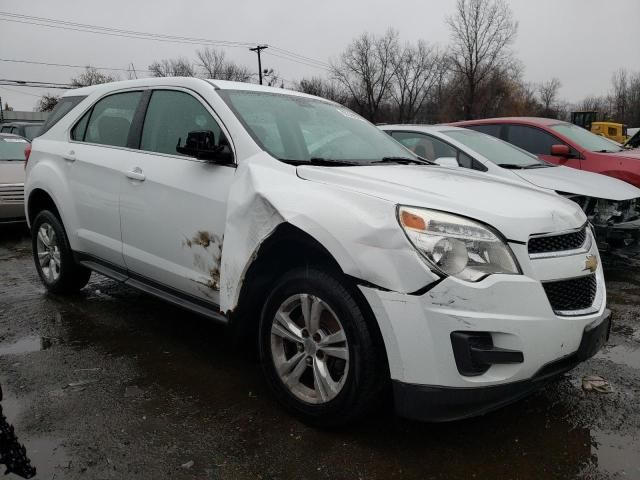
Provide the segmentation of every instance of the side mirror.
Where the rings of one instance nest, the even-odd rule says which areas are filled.
[[[569,146],[561,144],[557,144],[559,145],[552,145],[551,148],[550,154],[553,156],[565,157],[570,157],[571,155],[570,149]]]
[[[207,130],[189,131],[184,146],[181,145],[181,138],[179,138],[176,147],[176,151],[181,154],[191,156],[200,159],[222,164],[229,164],[233,162],[233,156],[226,138],[222,137],[220,143],[216,146],[215,136],[214,132]]]
[[[458,160],[454,157],[440,157],[436,159],[435,158],[434,162],[439,165],[447,167],[459,167]]]

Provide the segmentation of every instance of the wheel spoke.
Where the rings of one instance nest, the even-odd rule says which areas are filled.
[[[348,360],[348,351],[347,347],[324,347],[319,349],[327,355],[345,360]]]
[[[49,281],[52,282],[55,280],[54,275],[54,271],[55,265],[53,259],[50,259],[48,267],[48,274],[47,276]]]
[[[273,323],[271,331],[272,335],[276,335],[282,338],[290,341],[295,343],[299,343],[303,340],[280,323]]]
[[[278,325],[282,326],[284,330],[288,331],[294,338],[292,341],[302,342],[302,335],[301,328],[296,325],[294,321],[290,317],[288,313],[282,311],[278,311],[276,315],[277,326]]]
[[[334,382],[329,373],[326,362],[315,357],[313,364],[314,386],[320,397],[323,402],[328,401],[336,395],[338,391],[338,386],[336,382]]]
[[[317,343],[321,347],[327,347],[334,344],[346,342],[346,337],[343,330],[338,330],[340,331],[325,336]]]
[[[52,256],[53,259],[55,263],[59,270],[61,262],[60,261],[60,255],[59,251],[55,251]]]
[[[318,299],[318,298],[312,295],[303,295],[301,299],[301,308],[304,319],[305,325],[310,334],[315,333],[319,327],[320,316],[324,308],[322,304]]]
[[[50,260],[48,252],[39,252],[37,253],[39,262],[41,267],[46,267]]]
[[[51,246],[55,246],[56,244],[55,232],[50,224],[49,226],[48,224],[47,233],[47,237],[49,240],[50,247]]]
[[[278,372],[281,376],[285,377],[290,374],[295,367],[301,362],[304,362],[305,352],[298,352],[293,355],[290,359],[286,360],[279,365],[276,366]]]
[[[49,238],[48,238],[45,230],[43,226],[42,228],[39,229],[38,234],[38,238],[42,244],[43,246],[48,247],[49,245]]]
[[[290,388],[294,386],[295,384],[299,383],[300,378],[304,372],[308,367],[308,366],[304,360],[304,355],[301,355],[297,363],[289,375],[283,377],[285,385],[286,385]]]

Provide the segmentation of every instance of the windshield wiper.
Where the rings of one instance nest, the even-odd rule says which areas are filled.
[[[594,152],[597,153],[616,153],[624,151],[621,149],[617,150],[613,150],[603,149],[602,150],[598,150]]]
[[[289,164],[297,166],[303,165],[326,166],[354,166],[361,165],[361,163],[335,159],[330,159],[319,157],[313,157],[308,160],[279,159],[282,161]]]
[[[520,165],[514,164],[500,163],[502,164],[496,164],[500,167],[507,169],[523,169],[524,167]]]
[[[537,164],[532,164],[526,165],[521,168],[526,169],[546,168],[551,167],[556,165],[549,164],[545,164],[539,163]]]
[[[396,157],[390,156],[388,157],[384,157],[380,160],[372,163],[387,163],[408,164],[429,164],[431,165],[435,163],[421,157],[416,158],[406,157]]]

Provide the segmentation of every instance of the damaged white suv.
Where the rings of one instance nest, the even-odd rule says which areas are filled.
[[[33,253],[38,272],[49,291],[62,294],[83,288],[93,270],[229,325],[235,334],[256,341],[269,386],[284,406],[308,422],[325,426],[349,422],[370,411],[385,392],[392,391],[398,414],[422,420],[451,420],[484,413],[523,396],[593,355],[607,339],[610,326],[602,268],[591,230],[579,205],[533,186],[467,171],[455,171],[425,162],[359,116],[337,104],[300,93],[248,84],[187,78],[160,78],[120,82],[74,90],[66,95],[47,131],[34,141],[27,164],[26,211],[33,235]]]

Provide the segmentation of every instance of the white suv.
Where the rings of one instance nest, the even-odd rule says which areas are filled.
[[[27,165],[26,212],[33,234],[33,251],[37,270],[49,291],[62,294],[84,287],[92,270],[229,325],[236,337],[256,341],[268,384],[283,405],[309,423],[327,426],[348,422],[366,413],[391,390],[399,415],[426,420],[450,420],[483,413],[519,398],[594,354],[608,338],[610,322],[599,255],[583,211],[573,202],[521,183],[427,163],[353,112],[337,104],[296,92],[241,83],[184,78],[160,78],[118,82],[68,92],[47,131],[34,141]]]

